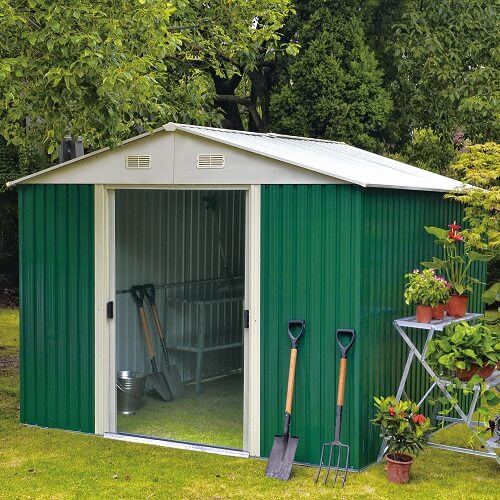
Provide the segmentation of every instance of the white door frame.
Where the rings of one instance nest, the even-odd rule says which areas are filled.
[[[249,311],[249,328],[244,328],[244,394],[243,449],[253,456],[260,456],[260,209],[260,185],[241,186],[217,185],[154,185],[95,185],[95,352],[95,434],[116,433],[115,337],[116,324],[115,319],[107,319],[106,303],[111,302],[116,303],[115,292],[115,229],[114,225],[115,189],[167,189],[200,190],[213,189],[246,191],[245,264],[245,291],[244,308]],[[199,446],[200,451],[206,451],[207,446]]]

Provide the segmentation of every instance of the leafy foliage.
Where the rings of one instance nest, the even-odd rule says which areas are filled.
[[[184,46],[194,54],[190,63],[201,69],[213,80],[216,96],[215,104],[222,109],[224,114],[223,125],[228,128],[243,129],[246,124],[250,130],[263,132],[268,124],[269,102],[270,93],[275,79],[275,58],[282,54],[295,55],[299,49],[293,41],[283,41],[280,31],[288,15],[293,13],[290,0],[212,0],[208,2],[187,2],[183,0],[174,0],[177,9],[172,18],[175,24],[186,26],[185,34],[190,38]]]
[[[491,328],[483,323],[471,325],[464,321],[451,325],[429,343],[426,356],[430,365],[437,367],[439,373],[443,373],[443,369],[454,371],[455,369],[468,370],[475,364],[480,366],[495,365],[500,359],[500,335],[498,329]]]
[[[456,162],[451,167],[463,181],[466,185],[446,197],[454,199],[465,205],[465,219],[471,227],[462,232],[472,247],[481,250],[489,250],[495,252],[496,256],[500,258],[500,144],[491,142],[484,144],[471,145],[467,151],[459,155]]]
[[[276,0],[265,2],[261,0],[216,0],[209,2],[146,0],[117,2],[110,0],[95,2],[84,0],[63,5],[53,0],[23,0],[14,3],[8,0],[0,0],[0,134],[19,146],[41,136],[49,153],[55,156],[60,139],[67,133],[84,137],[91,148],[114,144],[122,139],[171,120],[209,125],[219,123],[222,115],[214,105],[215,91],[212,76],[232,77],[254,68],[258,59],[280,48],[278,30],[289,11],[288,0]],[[251,26],[255,16],[259,17],[258,29]]]
[[[430,127],[441,135],[450,137],[457,129],[463,129],[466,135],[476,142],[498,138],[500,133],[500,53],[498,41],[498,3],[487,0],[445,0],[439,1],[423,0],[418,2],[407,2],[401,20],[396,26],[396,35],[392,48],[397,68],[397,79],[393,84],[398,110],[403,110],[399,125],[402,132],[417,127]]]
[[[386,397],[374,397],[376,412],[375,417],[371,422],[375,425],[381,426],[381,437],[387,440],[388,452],[398,454],[405,452],[416,455],[423,450],[423,446],[428,442],[428,436],[431,430],[430,420],[419,412],[419,408],[416,403],[409,401],[397,401],[394,396]]]
[[[404,293],[405,303],[408,305],[412,303],[435,307],[440,303],[445,303],[449,297],[449,292],[450,284],[443,278],[436,275],[433,269],[426,269],[421,272],[417,269],[405,275],[407,282]]]
[[[295,40],[302,46],[299,55],[292,60],[286,58],[282,63],[282,71],[280,83],[271,99],[271,122],[274,130],[282,133],[345,141],[355,145],[374,150],[380,149],[380,135],[391,109],[391,101],[386,91],[382,88],[382,71],[378,68],[375,56],[366,43],[363,24],[355,8],[334,8],[318,5],[316,9],[305,12],[303,21],[295,34]],[[315,5],[321,2],[311,2]]]
[[[451,292],[460,295],[473,290],[473,285],[480,283],[479,280],[470,274],[470,268],[473,262],[480,261],[487,262],[493,258],[493,254],[488,252],[474,251],[462,234],[457,231],[462,227],[454,223],[449,225],[450,230],[434,227],[425,227],[426,232],[436,237],[435,243],[443,247],[445,255],[444,259],[433,257],[431,262],[422,262],[421,265],[427,268],[439,270],[443,270],[447,280],[451,286]],[[463,247],[459,246],[463,241]]]
[[[404,147],[402,153],[405,161],[417,167],[444,175],[449,175],[449,167],[456,155],[452,142],[440,136],[430,128],[417,128],[412,131],[411,142]]]
[[[454,375],[457,370],[470,370],[475,364],[480,367],[496,365],[500,359],[500,330],[498,324],[489,326],[484,318],[481,322],[471,325],[464,321],[450,325],[442,332],[437,332],[435,337],[429,343],[426,352],[426,359],[431,367],[433,367],[439,378],[449,379],[446,388],[452,399],[441,396],[430,400],[431,404],[438,402],[443,406],[440,413],[445,415],[451,412],[454,404],[458,402],[458,390],[466,395],[474,393],[479,387],[478,402],[476,409],[478,418],[485,423],[487,429],[488,420],[491,418],[492,408],[500,403],[500,397],[496,389],[489,389],[485,380],[476,372],[469,381],[464,382]]]

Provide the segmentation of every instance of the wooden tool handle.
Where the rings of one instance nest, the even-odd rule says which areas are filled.
[[[346,377],[347,363],[347,358],[340,358],[339,376],[337,396],[337,406],[343,406],[344,402],[345,381]]]
[[[148,355],[150,360],[156,357],[155,355],[152,343],[151,336],[148,326],[144,309],[143,307],[139,307],[139,313],[142,326],[143,333],[145,338]]]
[[[294,385],[295,371],[296,366],[297,350],[296,348],[291,348],[290,363],[288,382],[287,394],[286,401],[286,405],[285,409],[290,415],[292,411],[292,405]]]
[[[160,339],[163,339],[164,337],[163,331],[161,325],[157,308],[155,304],[152,304],[152,311],[157,333]]]

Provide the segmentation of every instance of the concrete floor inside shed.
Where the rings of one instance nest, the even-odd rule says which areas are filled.
[[[236,374],[210,381],[202,382],[202,394],[196,394],[195,384],[185,385],[186,393],[184,397],[170,402],[166,402],[158,398],[155,392],[144,396],[144,406],[133,415],[119,415],[117,425],[119,433],[135,434],[144,436],[220,446],[237,449],[243,449],[243,374]]]

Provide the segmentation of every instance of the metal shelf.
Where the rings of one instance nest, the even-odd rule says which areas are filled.
[[[469,313],[463,318],[447,318],[429,323],[418,323],[414,316],[393,320],[393,326],[409,348],[409,352],[396,395],[397,402],[401,400],[411,367],[416,358],[429,375],[432,382],[418,403],[418,407],[426,400],[436,386],[450,402],[460,418],[441,417],[445,421],[452,425],[463,423],[473,431],[479,426],[472,419],[480,394],[481,388],[478,384],[474,387],[472,399],[468,411],[464,411],[453,399],[447,388],[451,382],[438,376],[426,361],[425,356],[428,345],[436,331],[443,331],[446,326],[459,321],[474,321],[483,315],[476,313]],[[476,437],[487,451],[481,451],[436,443],[429,443],[431,447],[495,459],[500,465],[500,456],[495,453],[494,449],[498,448],[498,437],[494,443],[493,438],[487,441],[481,436]],[[410,338],[410,331],[423,330],[427,332],[425,342],[421,352]],[[488,387],[500,386],[500,372],[496,371],[486,380]],[[381,444],[378,460],[381,460],[387,447],[385,441]]]
[[[196,353],[196,391],[199,395],[201,391],[201,387],[203,360],[204,353],[217,351],[235,348],[243,346],[243,342],[206,346],[205,343],[204,314],[205,316],[204,307],[212,304],[240,302],[243,306],[243,297],[218,298],[180,298],[166,298],[167,302],[195,305],[197,309],[197,330],[196,345],[187,345],[167,344],[167,348],[173,350]]]

